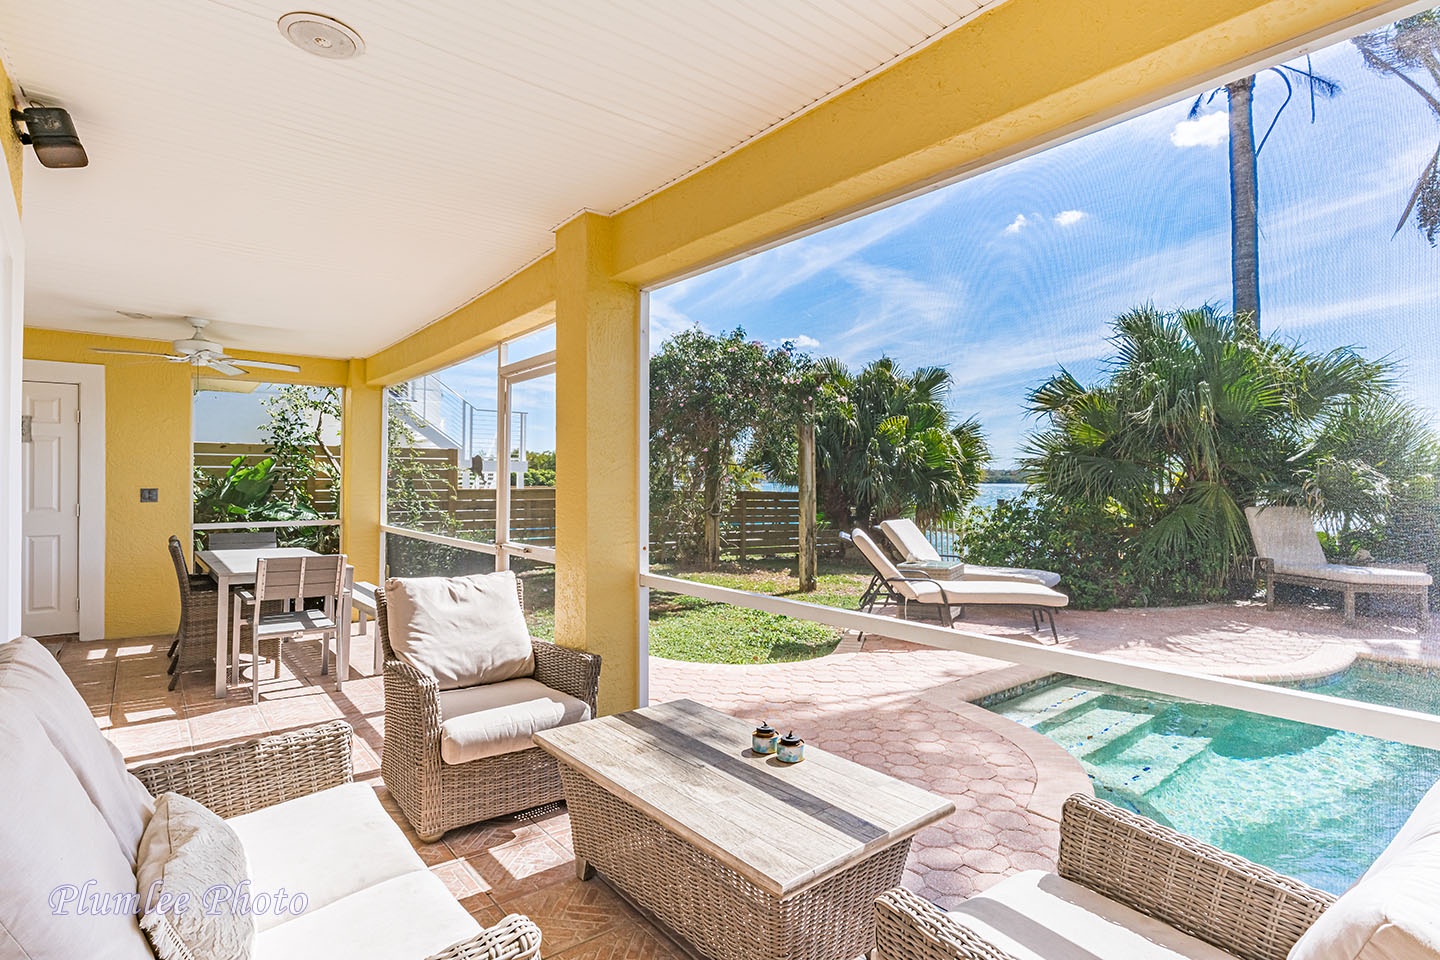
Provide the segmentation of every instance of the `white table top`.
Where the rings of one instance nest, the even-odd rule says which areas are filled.
[[[293,547],[269,547],[261,548],[230,549],[197,551],[194,557],[215,577],[225,576],[233,582],[254,582],[258,561],[262,559],[292,557],[321,556],[316,552],[307,548]]]
[[[749,750],[752,725],[688,700],[681,700],[535,733],[534,740],[539,746],[771,894],[785,898],[913,834],[955,811],[952,801],[807,744],[804,761],[790,766]]]

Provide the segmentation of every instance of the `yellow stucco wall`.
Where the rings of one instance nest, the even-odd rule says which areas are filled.
[[[178,615],[178,596],[165,542],[173,533],[188,546],[191,515],[192,381],[188,366],[94,353],[92,347],[147,350],[168,348],[168,344],[153,341],[97,336],[27,327],[24,333],[24,358],[104,365],[106,384],[106,536],[105,635],[114,638],[173,633]],[[302,365],[302,372],[284,377],[292,382],[323,386],[346,386],[351,364],[346,361],[247,353],[252,358]],[[140,487],[159,487],[159,502],[140,503]],[[379,488],[378,471],[356,477],[357,482]]]
[[[21,206],[23,162],[23,146],[20,142],[12,124],[8,123],[8,113],[15,101],[13,86],[3,64],[0,62],[0,103],[7,115],[7,119],[0,127],[0,147],[3,151],[17,209]]]

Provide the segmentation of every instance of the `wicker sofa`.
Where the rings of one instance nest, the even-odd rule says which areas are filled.
[[[257,960],[308,957],[520,960],[539,957],[540,933],[527,918],[513,914],[487,930],[480,926],[426,867],[368,785],[352,783],[351,728],[342,721],[127,769],[119,753],[101,733],[84,702],[48,651],[31,639],[0,643],[0,776],[7,785],[0,798],[0,958],[154,958],[132,907],[125,909],[111,896],[136,896],[140,838],[154,810],[153,797],[169,790],[192,797],[226,820],[243,844],[251,893],[275,896],[279,887],[306,897],[305,907],[257,912],[252,955]]]
[[[1073,794],[1063,806],[1058,875],[1034,870],[1011,876],[948,913],[903,888],[888,891],[877,900],[877,960],[1179,960],[1339,960],[1435,960],[1440,957],[1440,787],[1439,785],[1429,792],[1383,854],[1341,899],[1087,795]]]
[[[459,691],[441,690],[437,680],[396,656],[391,643],[390,611],[383,588],[375,591],[378,628],[384,654],[385,731],[380,768],[387,787],[421,838],[432,842],[451,829],[564,799],[556,760],[533,745],[466,762],[448,763],[442,754],[442,727],[446,720],[441,703]],[[582,703],[588,708],[583,718],[594,716],[601,664],[600,656],[531,638],[535,669],[530,680]],[[523,583],[516,578],[515,589],[523,609]]]

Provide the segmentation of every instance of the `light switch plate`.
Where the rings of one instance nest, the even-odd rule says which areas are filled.
[[[140,502],[158,502],[158,488],[140,488]]]

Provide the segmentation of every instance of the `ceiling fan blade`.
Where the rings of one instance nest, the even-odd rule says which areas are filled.
[[[228,376],[236,376],[243,375],[246,371],[230,363],[220,360],[212,360],[204,365],[212,370],[222,373]]]
[[[148,357],[156,359],[168,359],[172,360],[184,358],[168,354],[148,351],[102,348],[93,348],[92,346],[91,351],[104,354],[125,355]]]
[[[226,358],[228,361],[248,367],[260,368],[290,372],[300,372],[301,368],[295,365],[261,361],[257,361],[240,358]]]

